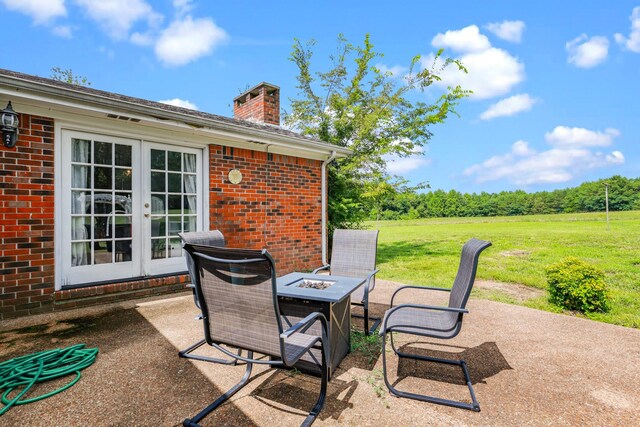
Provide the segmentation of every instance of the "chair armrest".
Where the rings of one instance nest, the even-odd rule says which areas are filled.
[[[393,302],[396,295],[397,294],[401,291],[405,289],[410,289],[429,290],[440,291],[449,292],[452,290],[448,288],[427,287],[412,285],[406,285],[397,289],[393,294],[391,299],[390,308],[393,307]]]
[[[322,266],[312,271],[312,274],[318,274],[316,273],[322,270],[326,270],[330,268],[330,264],[328,264],[323,266]]]
[[[364,285],[364,296],[363,300],[368,302],[368,296],[369,292],[373,291],[375,287],[375,281],[372,283],[374,283],[373,287],[370,287],[370,284],[373,277],[381,270],[377,269],[376,269],[371,272],[368,275],[366,279],[366,283]]]
[[[306,327],[310,325],[317,320],[321,321],[323,329],[323,335],[327,335],[327,329],[328,329],[326,317],[322,313],[318,312],[313,312],[289,328],[280,335],[280,339],[285,339],[291,336],[296,333],[302,332],[302,329],[306,330],[305,326]]]

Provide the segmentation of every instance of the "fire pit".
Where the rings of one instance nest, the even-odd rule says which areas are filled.
[[[365,278],[357,278],[321,275],[294,272],[277,279],[277,289],[280,311],[292,325],[313,312],[320,312],[324,315],[328,322],[329,347],[330,351],[328,363],[330,379],[340,362],[350,352],[350,294],[365,282]],[[321,373],[316,364],[316,360],[320,360],[322,356],[318,349],[312,349],[311,354],[307,353],[293,366],[301,371],[318,375]],[[321,335],[321,324],[317,322],[307,330],[309,334]]]
[[[325,290],[332,286],[336,281],[321,280],[307,279],[302,279],[292,285],[302,288],[308,288],[320,290]]]

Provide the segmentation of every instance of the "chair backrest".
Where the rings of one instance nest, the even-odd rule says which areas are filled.
[[[263,354],[281,357],[280,335],[282,331],[277,295],[275,266],[272,258],[266,250],[246,250],[187,244],[184,248],[194,259],[197,273],[195,284],[197,296],[200,302],[205,330],[205,337],[209,343],[224,344],[258,352]]]
[[[472,289],[475,279],[480,253],[485,249],[491,246],[491,242],[481,240],[473,238],[466,242],[462,249],[462,253],[458,270],[450,295],[449,303],[449,307],[461,308],[465,307]]]
[[[209,231],[187,232],[178,234],[184,244],[193,244],[209,246],[225,247],[225,241],[221,232],[217,230],[213,230]],[[194,261],[190,254],[185,251],[185,257],[187,266],[191,279],[191,283],[195,285],[195,268]]]
[[[335,275],[351,277],[365,277],[375,269],[376,265],[377,246],[378,230],[359,230],[335,229],[333,239],[330,274]]]

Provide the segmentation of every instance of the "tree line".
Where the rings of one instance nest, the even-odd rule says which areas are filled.
[[[608,202],[610,211],[640,210],[640,178],[627,178],[617,175],[610,178],[591,182],[586,182],[576,187],[558,190],[530,193],[520,190],[495,193],[461,193],[455,190],[446,191],[440,190],[421,193],[414,188],[403,186],[389,186],[383,197],[370,197],[362,205],[369,219],[384,219],[389,220],[446,217],[510,216],[521,215],[590,212],[603,212],[605,208],[605,184],[608,184]]]

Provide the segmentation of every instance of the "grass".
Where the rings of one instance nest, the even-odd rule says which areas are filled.
[[[370,365],[377,360],[380,354],[381,350],[382,341],[379,335],[375,333],[368,335],[359,330],[352,329],[350,334],[351,348],[351,353],[359,353],[363,355]]]
[[[612,309],[606,313],[589,313],[586,318],[640,329],[640,211],[610,213],[610,226],[607,227],[604,213],[546,215],[513,217],[424,219],[407,221],[386,221],[368,222],[367,227],[379,229],[378,256],[379,278],[410,284],[450,287],[455,276],[463,243],[471,237],[492,241],[493,245],[482,254],[477,275],[479,279],[521,284],[546,290],[545,267],[567,256],[576,256],[605,270],[607,283],[612,291]],[[521,302],[488,292],[478,292],[481,297],[525,305],[539,309],[557,312],[562,310],[548,302],[545,297]]]

